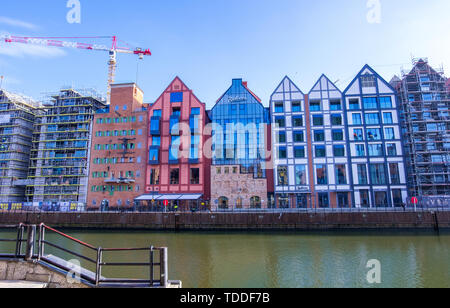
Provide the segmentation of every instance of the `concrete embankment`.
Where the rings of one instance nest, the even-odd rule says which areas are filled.
[[[0,213],[0,224],[16,224],[20,223],[35,224],[43,223],[58,228],[126,229],[171,230],[296,230],[372,229],[445,229],[450,228],[450,212],[433,212],[377,212],[355,213],[232,213],[46,213],[8,212]]]

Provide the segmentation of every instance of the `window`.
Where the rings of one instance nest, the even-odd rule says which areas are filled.
[[[306,165],[297,165],[296,164],[295,169],[296,185],[307,185],[307,178],[306,169]]]
[[[342,130],[334,130],[333,129],[332,134],[333,141],[343,141],[344,139],[344,134]]]
[[[292,112],[300,112],[302,111],[301,106],[301,102],[297,101],[293,101],[295,102],[292,102]]]
[[[183,102],[183,92],[175,92],[170,94],[170,102],[173,103],[179,103]]]
[[[397,163],[390,163],[389,165],[389,169],[391,180],[391,184],[400,184],[400,174],[399,167]]]
[[[337,195],[338,203],[338,207],[341,208],[348,208],[349,206],[349,202],[348,194],[346,193],[338,193]]]
[[[257,209],[261,208],[261,198],[258,196],[253,196],[252,198],[251,196],[250,203],[250,207],[253,209]]]
[[[314,115],[313,118],[313,125],[316,126],[323,126],[324,124],[324,120],[322,115]]]
[[[363,144],[357,144],[355,145],[356,151],[356,156],[359,157],[364,157],[365,155],[365,145]]]
[[[376,109],[378,108],[377,99],[376,97],[364,97],[363,100],[364,109]]]
[[[395,207],[401,207],[403,205],[403,201],[402,194],[401,190],[397,189],[393,189],[392,192],[393,202]]]
[[[388,207],[387,193],[385,192],[375,192],[375,206],[378,207]]]
[[[323,130],[317,130],[315,131],[314,132],[314,139],[316,142],[325,141],[325,134]]]
[[[170,184],[173,185],[178,185],[179,183],[179,169],[177,168],[178,169],[174,169],[170,170]]]
[[[191,168],[190,175],[190,183],[195,185],[196,184],[200,184],[200,169],[198,168]]]
[[[150,164],[154,163],[158,163],[159,161],[159,147],[150,147],[149,152],[149,162]]]
[[[387,146],[387,155],[390,156],[397,156],[397,151],[396,144],[394,143],[388,143]]]
[[[172,136],[172,139],[171,146],[169,149],[169,161],[172,161],[177,162],[179,158],[180,137],[181,136]]]
[[[386,179],[385,168],[384,164],[373,164],[371,165],[370,166],[370,176],[372,185],[385,185],[386,183]]]
[[[160,117],[153,117],[151,118],[150,129],[151,135],[160,135]],[[118,131],[115,131],[115,136],[117,136],[116,133]]]
[[[179,124],[179,116],[174,114],[170,118],[170,134],[174,135],[178,135],[180,133]]]
[[[381,133],[380,129],[367,129],[367,135],[369,140],[381,140]]]
[[[275,105],[275,113],[283,113],[284,111],[284,103],[282,102],[276,102]]]
[[[305,147],[303,146],[296,146],[298,147],[294,147],[294,157],[297,158],[304,158],[305,156]]]
[[[344,157],[345,155],[345,146],[343,145],[335,145],[333,148],[334,156],[337,157]]]
[[[365,117],[366,125],[375,125],[380,124],[380,120],[379,115],[378,113],[368,113],[364,115],[366,116]]]
[[[363,88],[372,87],[376,87],[376,79],[374,75],[366,74],[367,75],[362,75],[360,79],[361,79],[361,84]]]
[[[359,99],[350,99],[349,102],[349,109],[352,110],[358,110],[360,109],[359,104]]]
[[[304,142],[304,135],[303,131],[294,131],[293,134],[294,138],[294,142]]]
[[[331,101],[330,104],[330,110],[335,111],[342,110],[341,103],[341,101]]]
[[[382,144],[369,144],[368,147],[369,156],[374,157],[378,157],[383,156],[383,150]]]
[[[278,166],[277,170],[278,180],[278,185],[281,186],[287,186],[289,185],[288,181],[288,177],[287,168],[286,166]]]
[[[200,108],[191,108],[191,115],[200,115]]]
[[[336,165],[335,170],[336,180],[336,184],[339,185],[343,185],[347,184],[346,175],[346,166],[344,165]]]
[[[361,190],[359,191],[360,199],[360,203],[361,207],[366,208],[368,208],[370,205],[369,191],[367,190]]]
[[[317,184],[320,185],[324,185],[328,184],[327,176],[327,172],[326,165],[322,165],[322,164],[320,165],[316,165],[316,172]]]
[[[315,146],[315,157],[321,158],[322,157],[326,157],[326,147],[324,146]]]
[[[352,124],[355,125],[361,125],[362,123],[361,114],[359,113],[353,113],[352,116]]]
[[[319,192],[318,197],[319,208],[329,208],[329,198],[328,193],[320,193]]]
[[[200,136],[195,135],[197,136],[191,136],[191,141],[190,154],[189,159],[192,160],[198,160],[199,158],[199,150]]]
[[[354,135],[353,133],[354,139],[356,141],[360,141],[364,140],[363,131],[362,129],[354,129],[353,131]]]
[[[278,156],[279,159],[286,159],[287,157],[287,151],[286,147],[279,147]]]
[[[303,117],[301,116],[294,116],[293,119],[293,126],[296,127],[303,127]]]
[[[358,183],[361,185],[367,185],[368,183],[367,171],[366,166],[365,164],[358,164],[357,167],[358,179]]]
[[[152,146],[160,146],[161,144],[161,137],[159,136],[152,136]]]
[[[385,139],[388,140],[394,140],[395,138],[394,128],[385,128]]]
[[[153,113],[153,117],[162,117],[162,110],[154,110]]]
[[[286,132],[279,132],[278,135],[278,142],[281,143],[286,143]]]
[[[280,128],[284,128],[285,126],[285,118],[283,117],[277,117],[275,118],[275,122]]]
[[[321,109],[321,105],[320,101],[314,101],[316,102],[311,101],[310,104],[310,110],[311,112],[316,111],[320,111]]]
[[[385,109],[389,109],[393,108],[392,101],[391,97],[380,97],[379,99],[380,103],[380,107]]]
[[[388,112],[390,113],[383,113],[383,120],[384,124],[392,124],[393,122],[392,113]]]
[[[173,108],[172,111],[172,117],[175,117],[173,118],[178,117],[178,119],[181,115],[181,109],[179,108]]]
[[[334,114],[332,115],[331,116],[331,124],[334,125],[340,125],[338,126],[342,125],[342,116],[340,115]]]
[[[200,132],[199,121],[199,117],[195,115],[191,115],[190,118],[190,126],[191,134],[196,134]]]

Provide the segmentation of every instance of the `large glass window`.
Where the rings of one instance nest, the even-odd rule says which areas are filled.
[[[200,169],[198,168],[191,168],[190,173],[190,183],[194,185],[199,184],[200,184]]]
[[[299,101],[296,101],[292,102],[292,112],[300,112],[302,111],[301,106],[301,102]]]
[[[310,104],[310,111],[320,111],[321,109],[321,105],[320,101],[311,101]]]
[[[360,141],[364,140],[363,130],[361,129],[353,129],[353,134],[355,142],[356,141]]]
[[[183,92],[173,92],[172,94],[171,92],[170,98],[170,102],[173,103],[179,103],[183,102]]]
[[[394,140],[395,138],[394,128],[385,128],[385,139],[388,140]]]
[[[391,180],[391,184],[400,184],[400,176],[399,165],[396,163],[390,163],[389,165],[389,169]]]
[[[316,174],[317,184],[320,185],[324,185],[328,184],[327,173],[327,166],[322,164],[318,165],[316,165]]]
[[[169,150],[169,161],[178,161],[179,157],[180,138],[180,136],[172,136],[172,140],[170,149]]]
[[[383,192],[379,191],[377,192],[375,192],[375,206],[378,207],[388,207],[387,193],[384,190]]]
[[[370,128],[371,129],[367,129],[367,135],[369,140],[381,140],[382,137],[380,129],[376,129]]]
[[[287,186],[289,185],[288,178],[288,168],[285,166],[278,166],[277,169],[278,181],[278,185],[281,186]]]
[[[378,108],[377,99],[376,97],[364,97],[363,100],[364,109],[376,109]]]
[[[155,168],[154,170],[153,167],[150,171],[150,185],[159,185],[160,177],[159,172],[160,174],[159,168]]]
[[[286,143],[286,132],[279,132],[278,135],[278,142],[281,143]]]
[[[344,134],[342,130],[334,130],[333,129],[332,134],[333,141],[343,141],[344,139]]]
[[[364,75],[362,75],[360,79],[361,79],[361,84],[363,88],[370,87],[376,87],[376,79],[374,75],[366,74]]]
[[[385,185],[386,183],[386,177],[385,168],[384,164],[371,164],[370,167],[370,176],[372,185]]]
[[[383,113],[383,120],[384,124],[392,124],[393,122],[393,120],[392,113],[390,112],[386,113]]]
[[[296,181],[296,185],[307,185],[307,180],[306,165],[296,165],[295,168]]]
[[[369,144],[368,147],[369,156],[374,157],[378,157],[383,156],[383,148],[382,144]]]
[[[171,169],[170,172],[170,184],[173,185],[178,185],[179,183],[179,169],[177,168],[175,169]]]
[[[355,125],[361,125],[362,123],[361,114],[359,113],[353,113],[352,116],[352,124]]]
[[[159,147],[151,147],[149,150],[149,162],[150,164],[159,163]]]
[[[359,104],[359,99],[350,99],[349,102],[349,109],[352,110],[358,110],[360,109]]]
[[[283,113],[284,111],[284,103],[282,102],[276,102],[275,105],[275,113]]]
[[[330,204],[329,203],[329,197],[328,193],[318,193],[318,202],[319,208],[329,208]]]
[[[286,147],[279,147],[278,154],[278,158],[281,159],[286,159],[287,157],[287,151]]]
[[[365,164],[358,164],[357,167],[358,179],[358,183],[361,185],[366,185],[368,184],[367,169]]]
[[[366,125],[376,125],[380,124],[380,120],[379,115],[378,113],[366,113],[365,116]]]
[[[284,117],[277,117],[275,118],[275,122],[280,128],[284,128],[286,126],[286,122]]]
[[[387,146],[387,155],[390,156],[397,156],[397,151],[396,144],[394,143],[388,143]]]
[[[335,166],[336,184],[338,185],[342,185],[347,184],[346,173],[346,166],[344,165],[337,165]]]
[[[392,102],[392,101],[391,97],[381,97],[379,98],[380,102],[380,107],[386,109],[391,109],[393,107]]]
[[[341,101],[331,101],[330,104],[330,109],[331,111],[335,111],[342,110]]]
[[[361,207],[366,208],[370,207],[370,203],[369,190],[361,190],[359,191],[360,199],[360,203]]]
[[[365,145],[363,144],[356,144],[355,146],[356,152],[356,156],[359,157],[364,157],[366,155],[365,152]]]

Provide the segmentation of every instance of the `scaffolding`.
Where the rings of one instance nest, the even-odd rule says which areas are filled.
[[[89,164],[92,130],[92,122],[95,111],[106,107],[103,99],[91,90],[77,90],[68,88],[56,93],[48,93],[41,108],[42,113],[36,117],[32,142],[33,146],[31,152],[28,177],[31,182],[26,189],[27,202],[52,203],[70,202],[87,203],[87,189],[89,173]]]
[[[5,90],[0,90],[0,202],[21,202],[25,201],[25,182],[28,170],[32,145],[33,125],[37,111],[40,105],[31,99],[18,94],[11,93]]]
[[[426,58],[413,59],[413,69],[409,72],[402,70],[402,79],[394,78],[392,84],[397,89],[401,104],[400,111],[407,167],[409,182],[409,188],[411,196],[437,196],[450,195],[450,119],[449,115],[450,99],[450,93],[446,85],[447,79],[442,68],[434,69],[430,66]]]

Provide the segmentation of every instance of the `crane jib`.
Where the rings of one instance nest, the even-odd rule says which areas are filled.
[[[21,37],[17,37],[11,36],[13,37],[6,38],[4,42],[13,43],[22,43],[27,44],[42,45],[56,47],[75,48],[79,49],[100,50],[110,50],[106,46],[102,45],[82,43],[77,42],[63,41],[45,39],[31,38]]]

